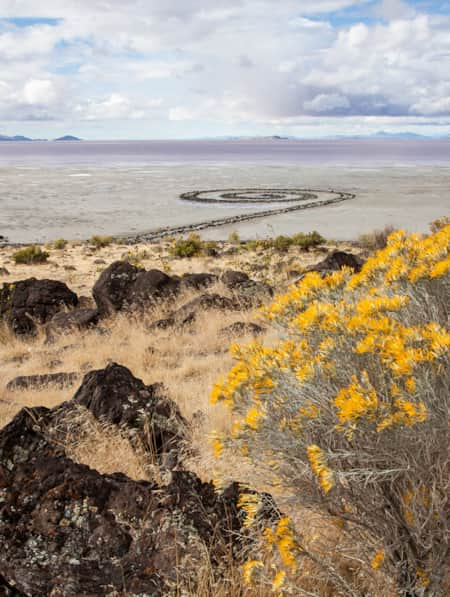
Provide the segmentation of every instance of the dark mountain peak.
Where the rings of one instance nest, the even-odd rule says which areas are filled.
[[[75,136],[70,135],[67,135],[54,139],[54,141],[80,141],[81,139]]]

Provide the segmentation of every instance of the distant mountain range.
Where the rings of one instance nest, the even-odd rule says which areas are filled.
[[[395,132],[380,131],[371,134],[351,135],[332,135],[324,137],[301,137],[289,135],[254,136],[231,136],[209,137],[205,137],[204,140],[219,140],[224,141],[228,140],[241,141],[257,140],[274,141],[315,141],[338,140],[353,140],[390,139],[434,140],[445,139],[450,139],[450,135],[431,136],[427,135],[422,135],[410,132]]]
[[[448,138],[448,136],[433,137],[431,136],[422,135],[410,132],[394,132],[394,133],[383,131],[379,131],[373,134],[361,135],[340,135],[333,138],[340,139],[419,139],[435,139]]]
[[[450,135],[434,136],[422,135],[411,132],[395,132],[380,131],[371,134],[351,135],[336,135],[322,138],[323,140],[368,139],[418,139],[416,140],[425,139],[446,139],[450,138]],[[299,137],[274,135],[269,137],[262,137],[263,139],[279,141],[280,140],[306,140]]]
[[[282,135],[260,136],[228,136],[206,137],[197,140],[236,141],[247,141],[251,140],[260,141],[278,141],[282,142],[289,141],[340,140],[349,140],[392,139],[417,140],[450,139],[450,135],[436,136],[432,136],[422,135],[410,132],[394,132],[380,131],[371,134],[351,135],[336,135],[325,137],[309,138],[305,138],[294,136]],[[8,136],[0,134],[0,142],[6,142],[10,141],[17,142],[49,141],[46,139],[34,139],[22,135]],[[73,135],[67,135],[50,140],[51,141],[64,141],[69,142],[83,140]]]
[[[42,141],[48,141],[48,139],[35,139],[20,135],[10,136],[0,135],[0,142],[4,141],[5,142],[11,141],[16,142],[21,142]],[[52,140],[55,141],[78,141],[82,140],[77,137],[70,135],[66,135]]]

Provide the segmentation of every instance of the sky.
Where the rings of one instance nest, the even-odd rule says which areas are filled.
[[[309,138],[407,131],[422,135],[441,136],[450,135],[450,0],[38,0],[0,0],[0,134],[50,138],[69,133],[88,139],[152,139],[230,136],[289,135]]]

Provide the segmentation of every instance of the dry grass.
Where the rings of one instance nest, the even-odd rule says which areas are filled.
[[[392,226],[388,225],[383,229],[379,230],[375,230],[369,233],[361,235],[358,239],[358,245],[363,248],[372,251],[380,250],[386,247],[388,237],[397,229]]]
[[[63,425],[67,425],[68,430],[64,439],[65,449],[67,456],[77,462],[84,463],[104,474],[111,474],[120,472],[135,480],[150,480],[149,476],[143,461],[125,436],[120,433],[116,426],[102,424],[96,420],[90,412],[83,407],[78,407],[75,414],[71,414],[70,420],[65,420]]]

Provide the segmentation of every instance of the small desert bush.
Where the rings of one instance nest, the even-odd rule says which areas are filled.
[[[359,246],[371,250],[377,250],[382,249],[386,247],[389,236],[393,233],[395,229],[391,226],[387,226],[383,229],[379,230],[375,230],[369,233],[363,234],[359,236],[358,241]]]
[[[52,244],[53,248],[59,250],[66,248],[68,241],[62,238],[55,240]]]
[[[203,247],[203,243],[199,235],[195,233],[191,233],[186,239],[178,239],[173,242],[169,248],[169,254],[173,257],[185,258],[189,258],[199,256],[202,252]]]
[[[230,233],[228,237],[228,242],[231,244],[237,245],[240,244],[240,237],[237,231],[234,231]]]
[[[113,243],[115,237],[109,236],[94,235],[89,239],[89,244],[93,245],[96,249],[98,249],[106,247]]]
[[[396,232],[388,238],[386,247],[370,258],[358,275],[346,269],[324,277],[312,272],[264,311],[265,316],[280,338],[269,347],[256,341],[246,346],[231,348],[237,363],[214,388],[211,401],[227,404],[234,420],[229,434],[217,434],[212,442],[217,457],[240,453],[271,480],[273,487],[304,507],[324,508],[360,548],[355,560],[366,562],[366,570],[395,579],[400,595],[443,595],[450,573],[448,539],[450,531],[450,465],[449,442],[450,334],[448,330],[448,309],[450,289],[450,225],[427,237]],[[315,559],[322,573],[329,576],[344,595],[361,595],[349,579],[338,573],[332,558],[312,553],[303,543],[290,519],[286,517],[262,533],[266,549],[279,564],[270,570],[260,559],[247,562],[246,575],[249,584],[265,582],[279,591],[295,591],[295,576],[306,558]],[[251,494],[243,504],[250,527],[261,504]]]
[[[326,242],[326,239],[316,231],[313,231],[309,233],[298,233],[292,237],[293,245],[306,249],[312,248],[320,245]]]
[[[31,245],[15,252],[12,256],[13,261],[17,264],[31,264],[42,263],[46,262],[49,256],[49,252],[43,251],[39,246]]]
[[[277,251],[282,252],[287,252],[289,248],[293,245],[293,241],[291,237],[281,235],[272,240],[271,246]]]

